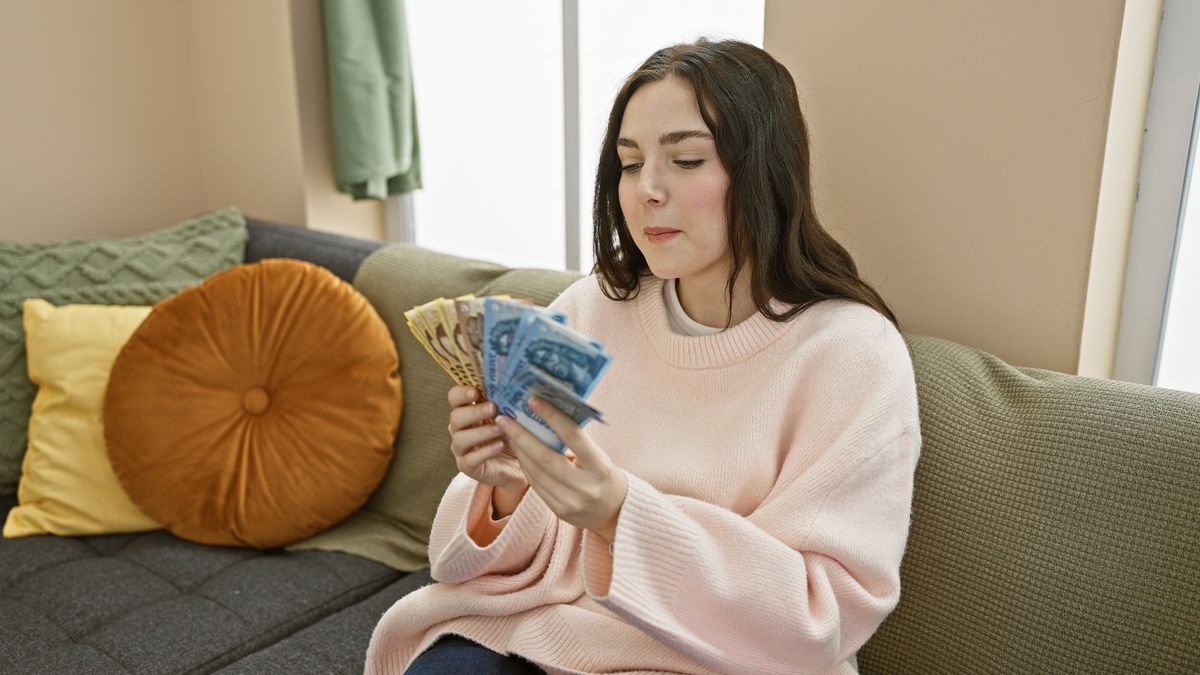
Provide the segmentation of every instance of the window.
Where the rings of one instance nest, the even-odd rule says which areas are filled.
[[[1131,235],[1114,375],[1116,379],[1200,393],[1200,303],[1200,166],[1198,110],[1200,99],[1200,4],[1184,0],[1165,0],[1159,37],[1144,138],[1138,192]]]
[[[1197,303],[1200,296],[1200,155],[1197,151],[1200,133],[1196,110],[1200,109],[1194,102],[1192,130],[1187,172],[1183,182],[1183,194],[1175,246],[1175,255],[1168,284],[1167,306],[1164,320],[1162,345],[1155,385],[1200,393],[1200,307]]]
[[[735,38],[762,46],[765,1],[679,0],[634,1],[524,0],[514,3],[461,0],[453,3],[421,2],[407,4],[424,187],[412,194],[414,242],[424,247],[513,266],[585,270],[591,269],[591,210],[595,169],[609,109],[623,79],[657,48],[703,35],[715,38]],[[569,179],[578,189],[567,189]]]
[[[460,0],[453,2],[414,2],[406,3],[424,187],[413,192],[413,229],[416,244],[435,250],[517,266],[562,268],[564,195],[561,3],[557,0],[522,0],[518,3],[499,3],[482,0]]]

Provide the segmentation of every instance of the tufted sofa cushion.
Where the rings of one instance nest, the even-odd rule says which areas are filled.
[[[111,673],[209,672],[245,657],[368,597],[402,576],[394,570],[357,556],[331,551],[268,552],[194,544],[160,530],[146,533],[71,538],[44,536],[5,541],[0,548],[0,673],[80,672]],[[14,500],[0,500],[0,513],[6,513]]]
[[[254,653],[218,671],[218,675],[260,675],[264,673],[362,673],[365,667],[365,658],[370,639],[380,617],[397,601],[408,593],[428,584],[434,583],[428,567],[399,578],[364,601],[339,611],[267,648]]]

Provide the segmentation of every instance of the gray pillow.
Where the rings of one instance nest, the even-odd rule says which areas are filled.
[[[238,208],[231,207],[192,218],[162,230],[123,239],[90,239],[38,244],[0,242],[0,496],[16,493],[27,442],[27,428],[36,387],[28,378],[22,322],[22,302],[27,298],[42,298],[55,305],[96,304],[151,305],[203,280],[206,276],[243,262],[247,232],[244,218]]]

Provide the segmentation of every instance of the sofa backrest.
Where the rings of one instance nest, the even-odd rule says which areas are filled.
[[[384,241],[369,240],[322,231],[310,230],[297,226],[275,223],[246,215],[247,233],[244,262],[251,263],[270,258],[294,258],[323,266],[347,282],[352,282],[361,263],[371,253],[387,245]]]
[[[1200,416],[1200,394],[1012,366],[990,354],[936,338],[906,334],[917,378],[923,445],[916,473],[911,533],[901,571],[901,602],[858,656],[861,673],[1195,672],[1200,666]]]

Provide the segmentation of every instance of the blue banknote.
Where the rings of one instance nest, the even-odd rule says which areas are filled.
[[[517,374],[531,367],[539,368],[570,387],[580,399],[588,396],[611,361],[611,357],[601,343],[561,323],[551,321],[538,314],[529,313],[520,317],[516,334],[511,344],[509,354],[501,381],[511,384]]]
[[[602,414],[584,400],[592,391],[611,362],[611,358],[601,343],[564,325],[537,314],[526,314],[520,317],[515,337],[511,341],[504,373],[498,381],[496,401],[502,413],[512,417],[547,445],[562,453],[564,445],[551,428],[528,408],[528,400],[535,395],[542,397],[581,425],[594,418],[603,423]]]
[[[544,371],[535,367],[522,370],[506,388],[502,398],[496,401],[500,413],[514,419],[543,443],[560,453],[565,452],[565,444],[544,420],[529,408],[529,400],[535,396],[544,399],[565,413],[581,426],[591,419],[604,423],[600,412],[577,397],[571,389]]]
[[[556,322],[565,324],[567,318],[565,314],[525,303],[491,297],[484,297],[484,316],[482,366],[485,383],[485,392],[489,399],[496,400],[499,394],[498,385],[506,369],[508,355],[515,338],[521,317],[528,314],[537,314],[546,316]]]

